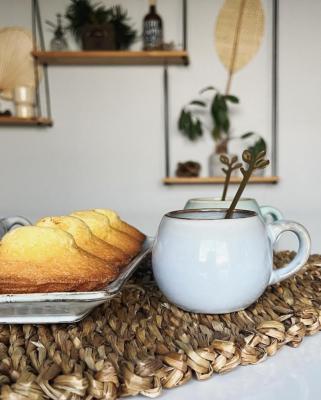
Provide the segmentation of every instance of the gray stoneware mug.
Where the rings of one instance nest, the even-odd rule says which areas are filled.
[[[256,212],[263,222],[267,223],[269,217],[274,221],[278,221],[283,219],[282,213],[277,209],[271,206],[260,206],[254,198],[242,198],[238,201],[237,208],[238,209],[248,210]],[[210,197],[206,198],[197,198],[189,199],[185,205],[184,209],[210,209],[225,208],[229,208],[230,205],[233,199],[231,198],[224,200],[217,198],[213,198]]]
[[[25,218],[23,217],[18,216],[14,217],[10,217],[2,218],[0,220],[0,238],[1,238],[11,229],[15,226],[18,225],[22,226],[31,225],[31,222]]]
[[[182,309],[193,312],[215,314],[228,313],[245,309],[251,304],[258,299],[267,287],[288,278],[301,269],[308,259],[310,252],[310,236],[304,227],[296,222],[283,220],[270,223],[264,223],[261,217],[255,212],[246,210],[234,210],[232,219],[224,219],[227,209],[190,209],[170,212],[163,217],[152,249],[152,264],[155,279],[160,289],[168,299]],[[288,231],[294,233],[298,239],[299,247],[297,254],[293,260],[279,269],[273,270],[273,251],[275,243],[282,234]]]

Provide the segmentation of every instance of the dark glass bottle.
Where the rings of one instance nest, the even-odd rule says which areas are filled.
[[[143,23],[143,50],[161,50],[163,47],[163,25],[161,17],[157,14],[156,7],[156,0],[149,0],[150,7],[149,12],[144,18]]]

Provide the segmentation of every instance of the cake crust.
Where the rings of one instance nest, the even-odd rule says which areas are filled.
[[[100,289],[117,277],[119,271],[103,260],[79,248],[70,234],[60,230],[51,228],[34,226],[25,226],[11,231],[4,236],[0,244],[0,293],[23,293],[69,291],[88,291]]]
[[[106,273],[105,269],[94,270],[90,270],[86,267],[71,268],[65,265],[63,269],[59,269],[59,264],[50,266],[55,268],[55,270],[48,269],[48,265],[43,265],[34,263],[17,261],[6,261],[0,260],[0,294],[19,294],[36,293],[59,292],[77,292],[99,290],[104,288],[113,278]]]
[[[56,216],[52,217],[46,217],[39,220],[36,224],[36,226],[55,228],[66,232],[72,235],[77,245],[82,249],[104,260],[119,270],[121,268],[128,264],[129,260],[129,256],[120,249],[100,239],[92,233],[87,224],[80,219],[72,216]]]
[[[78,211],[71,214],[71,216],[79,218],[85,222],[90,228],[94,235],[108,243],[119,248],[127,254],[132,258],[137,255],[141,248],[141,243],[137,240],[129,235],[116,229],[112,227],[109,220],[106,216],[96,212],[92,210],[86,210],[84,211]]]
[[[121,219],[117,213],[114,210],[102,208],[98,208],[100,209],[94,209],[95,212],[105,215],[109,220],[112,227],[126,233],[131,236],[133,237],[141,243],[146,239],[146,235],[145,235],[136,228]]]
[[[0,242],[0,293],[7,294],[45,293],[50,292],[78,292],[98,290],[103,289],[109,283],[116,279],[122,267],[128,264],[133,257],[141,250],[144,235],[120,219],[115,212],[105,209],[97,209],[98,213],[93,210],[75,212],[69,216],[47,217],[43,218],[34,226],[25,226],[12,230],[5,235]]]

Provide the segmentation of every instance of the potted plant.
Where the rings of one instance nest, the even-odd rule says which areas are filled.
[[[132,27],[129,23],[130,19],[126,10],[124,10],[120,5],[110,8],[111,14],[110,21],[113,26],[115,34],[116,50],[125,50],[129,48],[135,41],[137,37],[137,32]]]
[[[102,5],[98,4],[94,4],[89,0],[72,0],[66,11],[66,17],[69,22],[68,28],[75,38],[77,42],[80,42],[84,50],[123,50],[129,48],[136,38],[136,32],[129,24],[129,19],[126,10],[123,10],[121,6],[115,6],[110,8],[106,8]]]
[[[234,95],[228,94],[223,94],[213,87],[210,86],[200,91],[202,98],[190,102],[183,108],[179,116],[178,127],[182,134],[192,141],[199,139],[203,134],[205,130],[209,132],[215,143],[215,147],[214,151],[209,158],[209,176],[222,176],[220,160],[220,154],[228,154],[228,145],[229,141],[236,138],[231,136],[230,129],[231,125],[230,118],[230,108],[231,104],[239,104],[239,98]],[[266,145],[263,138],[253,132],[248,132],[239,138],[243,140],[248,140],[252,138],[256,139],[255,143],[249,146],[250,151],[254,150],[258,152],[262,150],[266,150]],[[210,98],[206,98],[204,94],[209,91],[214,91],[214,96]],[[211,126],[207,126],[207,118],[209,115],[211,122]]]

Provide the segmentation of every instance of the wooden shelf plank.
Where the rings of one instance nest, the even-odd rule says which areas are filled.
[[[59,51],[39,51],[33,52],[33,56],[42,64],[59,65],[161,65],[165,64],[172,65],[187,65],[189,60],[188,52],[184,51],[177,51],[171,50],[173,51]]]
[[[53,121],[51,119],[47,118],[23,118],[12,116],[0,116],[0,126],[51,126],[53,125]]]
[[[223,184],[225,180],[225,177],[197,177],[193,178],[177,177],[168,177],[163,179],[163,183],[168,185],[185,184]],[[279,181],[279,176],[254,176],[250,179],[249,183],[269,184],[273,184]],[[237,184],[241,182],[242,177],[231,177],[230,183]]]

